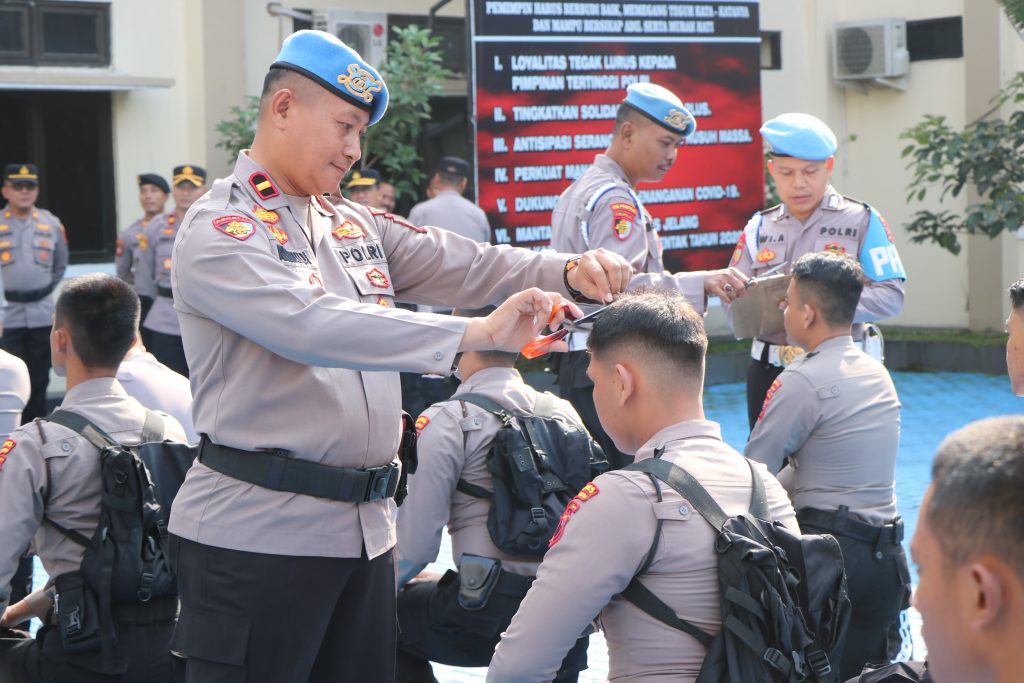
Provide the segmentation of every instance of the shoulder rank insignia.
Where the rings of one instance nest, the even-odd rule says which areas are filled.
[[[265,199],[269,199],[278,196],[279,192],[270,179],[265,173],[259,172],[255,172],[249,178],[249,183],[260,198]]]
[[[278,242],[279,244],[284,245],[290,240],[286,232],[277,226],[274,226],[269,229],[271,233]]]
[[[368,71],[355,63],[350,63],[347,68],[347,74],[342,74],[337,77],[338,82],[351,94],[360,98],[368,104],[372,103],[374,94],[383,90],[383,84]]]
[[[757,258],[756,260],[760,263],[766,263],[774,259],[776,255],[774,251],[768,248],[764,248],[757,254]]]
[[[415,428],[418,436],[422,430],[429,424],[430,420],[426,415],[420,415],[415,422]]]
[[[354,224],[351,221],[345,220],[342,224],[331,231],[337,240],[348,239],[356,239],[364,237],[365,233],[361,227]]]
[[[7,438],[0,447],[0,469],[1,471],[9,453],[13,450],[16,445],[16,441]]]
[[[390,284],[389,280],[385,274],[378,268],[374,268],[366,273],[366,276],[372,285],[379,288],[388,288]]]
[[[611,208],[613,215],[613,230],[616,237],[620,240],[624,240],[628,238],[633,230],[634,222],[637,216],[637,209],[631,204],[623,202],[611,203]]]
[[[275,211],[266,209],[258,205],[254,205],[252,211],[257,218],[268,225],[275,225],[280,219],[279,214]]]
[[[746,232],[741,232],[740,236],[732,256],[729,262],[730,267],[737,265],[742,257],[743,251],[746,245]]]
[[[569,502],[565,510],[560,517],[559,524],[548,544],[549,548],[553,546],[561,539],[565,528],[574,513],[578,512],[583,503],[598,495],[599,489],[592,481],[584,486],[580,492]]]
[[[255,231],[255,225],[251,220],[243,216],[237,215],[229,215],[214,219],[212,223],[215,228],[239,241],[243,241],[249,238]]]

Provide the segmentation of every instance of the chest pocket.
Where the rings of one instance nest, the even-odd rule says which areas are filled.
[[[52,236],[48,233],[42,234],[36,233],[33,238],[33,254],[36,264],[49,267],[52,263],[55,249],[55,242]]]
[[[858,244],[856,240],[846,237],[841,238],[824,236],[816,239],[814,245],[814,251],[821,252],[821,251],[839,254],[845,254],[858,259]]]

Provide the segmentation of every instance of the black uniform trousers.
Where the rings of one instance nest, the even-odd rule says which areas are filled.
[[[364,554],[359,558],[294,557],[230,550],[200,544],[171,535],[170,554],[178,577],[181,611],[170,649],[187,656],[187,683],[340,682],[393,683],[396,640],[395,574],[392,550],[371,560]]]
[[[181,335],[170,335],[150,330],[151,340],[151,352],[160,362],[181,375],[189,378],[189,371],[183,347]]]
[[[882,526],[873,526],[850,517],[845,507],[835,511],[823,511],[804,508],[797,512],[797,519],[803,533],[832,534],[840,544],[847,576],[847,586],[852,609],[852,615],[843,646],[839,680],[847,680],[860,674],[864,666],[887,664],[893,653],[899,651],[899,631],[891,626],[898,620],[900,612],[908,606],[910,579],[908,564],[901,542],[903,537],[903,524],[901,520]],[[832,517],[832,521],[825,521],[825,516]]]
[[[765,361],[752,360],[748,366],[746,385],[747,408],[749,425],[752,430],[763,407],[766,395],[771,385],[779,376],[784,368],[773,365]],[[765,350],[767,355],[767,344]]]
[[[46,394],[51,366],[50,337],[52,326],[25,328],[4,328],[1,344],[4,350],[22,359],[28,367],[31,389],[30,397],[22,414],[22,424],[26,424],[37,417],[45,417],[48,413],[47,409]]]
[[[483,667],[489,664],[502,633],[506,630],[532,582],[532,578],[502,572],[484,607],[478,610],[467,610],[458,603],[459,579],[457,572],[450,570],[439,581],[419,582],[406,585],[398,596],[399,641],[397,671],[394,683],[437,683],[429,662],[433,661],[453,666],[470,667]],[[566,656],[556,678],[555,683],[575,683],[580,671],[587,668],[587,650],[589,635],[580,638]]]
[[[140,323],[145,320],[148,313],[154,302],[153,296],[139,295],[140,305]],[[140,325],[140,332],[142,340],[144,346],[149,350],[152,344],[152,331]]]
[[[102,655],[100,651],[81,653],[69,653],[64,651],[58,627],[51,625],[44,625],[33,639],[24,632],[0,630],[0,683],[181,683],[184,679],[184,663],[170,654],[170,641],[175,619],[167,617],[167,609],[162,609],[163,614],[156,619],[142,615],[130,618],[118,618],[115,623],[117,639],[114,649],[114,661],[127,661],[125,673],[115,675],[98,673],[102,668]],[[163,599],[176,603],[174,597]],[[173,603],[168,609],[173,615]]]
[[[633,457],[618,450],[610,436],[606,433],[600,423],[593,398],[593,385],[586,373],[589,362],[589,354],[585,351],[572,351],[561,354],[553,354],[551,366],[558,379],[559,395],[573,405],[590,435],[601,447],[607,458],[610,470],[620,469],[633,462]]]

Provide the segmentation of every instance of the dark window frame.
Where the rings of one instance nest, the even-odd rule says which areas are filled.
[[[762,43],[769,40],[770,54],[770,63],[767,65],[762,61],[760,66],[761,70],[782,70],[781,39],[782,31],[761,31],[760,36]]]
[[[0,52],[0,65],[59,66],[79,66],[86,67],[109,66],[111,61],[110,2],[74,2],[63,0],[36,0],[32,2],[0,4],[2,10],[21,10],[23,15],[22,26],[22,38],[26,49],[23,53]],[[98,50],[94,53],[44,53],[44,18],[45,14],[90,15],[95,19],[95,39]]]
[[[14,5],[0,4],[0,11],[7,13],[17,13],[21,15],[21,34],[23,46],[23,50],[19,52],[11,51],[0,51],[0,63],[16,65],[31,63],[33,46],[32,44],[30,26],[31,24],[29,16],[32,8],[27,5]]]
[[[948,16],[921,20],[907,20],[907,44],[910,62],[942,59],[953,59],[964,58],[963,31],[963,16]],[[959,40],[945,40],[950,37],[954,37]]]

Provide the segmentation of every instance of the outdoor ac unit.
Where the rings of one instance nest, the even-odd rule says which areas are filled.
[[[902,19],[887,18],[871,21],[842,22],[835,25],[833,40],[833,56],[834,76],[837,81],[874,81],[884,85],[896,85],[885,80],[905,76],[909,70],[909,53],[907,48],[906,21]]]
[[[313,12],[313,28],[331,33],[358,52],[371,66],[378,67],[385,61],[388,30],[387,13],[342,9],[332,9]]]

